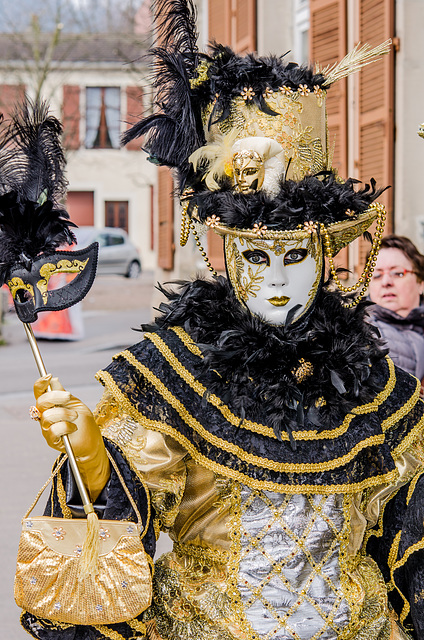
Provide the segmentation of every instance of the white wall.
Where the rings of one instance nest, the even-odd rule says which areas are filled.
[[[270,54],[281,55],[289,51],[293,50],[294,43],[293,32],[293,11],[292,0],[257,0],[257,46],[259,55],[266,55]],[[293,55],[288,55],[286,60],[294,60]]]
[[[396,58],[396,109],[395,114],[396,130],[395,153],[395,232],[410,237],[424,252],[424,203],[422,190],[424,163],[424,140],[417,135],[418,125],[424,121],[424,39],[423,35],[424,15],[424,0],[396,0],[396,34],[399,39],[400,48]]]

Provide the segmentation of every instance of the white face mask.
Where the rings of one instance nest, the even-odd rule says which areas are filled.
[[[322,272],[323,259],[321,242],[314,235],[302,240],[252,240],[241,237],[232,237],[227,235],[225,239],[225,251],[229,278],[239,300],[255,315],[259,316],[267,322],[274,325],[284,324],[290,310],[300,304],[293,319],[299,319],[310,306],[317,294]]]

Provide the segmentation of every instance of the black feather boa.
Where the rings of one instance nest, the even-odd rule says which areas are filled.
[[[250,314],[236,299],[231,287],[225,278],[219,277],[211,281],[199,279],[190,283],[181,283],[178,291],[160,288],[169,301],[159,307],[161,314],[152,325],[143,326],[144,331],[155,331],[173,326],[182,326],[200,348],[204,356],[198,371],[199,380],[213,393],[232,406],[239,415],[268,424],[279,438],[282,429],[286,430],[294,447],[292,431],[302,427],[307,422],[317,426],[339,423],[353,407],[369,402],[381,388],[381,381],[372,366],[386,355],[374,328],[366,322],[364,317],[368,303],[361,303],[352,309],[344,309],[339,293],[322,290],[311,313],[304,320],[300,320],[289,326],[273,326]],[[299,367],[302,358],[313,366],[313,374],[299,384],[294,373]]]
[[[361,189],[354,189],[358,181],[350,178],[342,184],[332,172],[323,172],[317,175],[304,177],[301,181],[285,180],[281,181],[279,193],[272,199],[262,192],[247,195],[233,192],[231,185],[225,186],[220,191],[212,192],[202,188],[191,198],[188,213],[195,216],[202,222],[214,214],[220,217],[221,224],[242,229],[252,228],[254,224],[266,224],[269,229],[291,230],[308,221],[313,221],[327,225],[332,223],[351,219],[367,210],[371,203],[375,201],[385,189],[377,189],[373,179]]]

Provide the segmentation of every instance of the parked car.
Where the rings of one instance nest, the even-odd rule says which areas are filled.
[[[123,230],[119,228],[111,227],[98,228],[91,226],[82,226],[73,230],[77,238],[78,243],[77,248],[81,249],[89,245],[93,242],[99,242],[99,256],[97,273],[100,275],[107,275],[114,274],[121,275],[131,278],[138,278],[141,272],[141,262],[138,250],[130,240],[127,233]]]

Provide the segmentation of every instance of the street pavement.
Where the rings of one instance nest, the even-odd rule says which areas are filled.
[[[46,444],[40,433],[38,424],[29,418],[28,409],[33,402],[32,386],[38,375],[34,360],[22,326],[13,311],[6,314],[3,335],[7,345],[0,346],[0,450],[3,454],[0,469],[0,500],[2,515],[0,533],[1,562],[0,599],[0,640],[23,640],[30,637],[19,625],[19,611],[13,599],[13,581],[21,519],[31,504],[37,492],[49,476],[56,454]],[[58,377],[64,386],[93,410],[102,393],[102,387],[94,378],[96,372],[109,364],[113,355],[142,338],[142,334],[133,330],[152,318],[153,274],[145,272],[139,279],[131,280],[117,276],[99,276],[82,304],[85,338],[77,342],[39,340],[39,345],[47,371]],[[41,497],[41,507],[34,514],[41,514],[46,497]],[[165,540],[164,549],[169,544]]]

